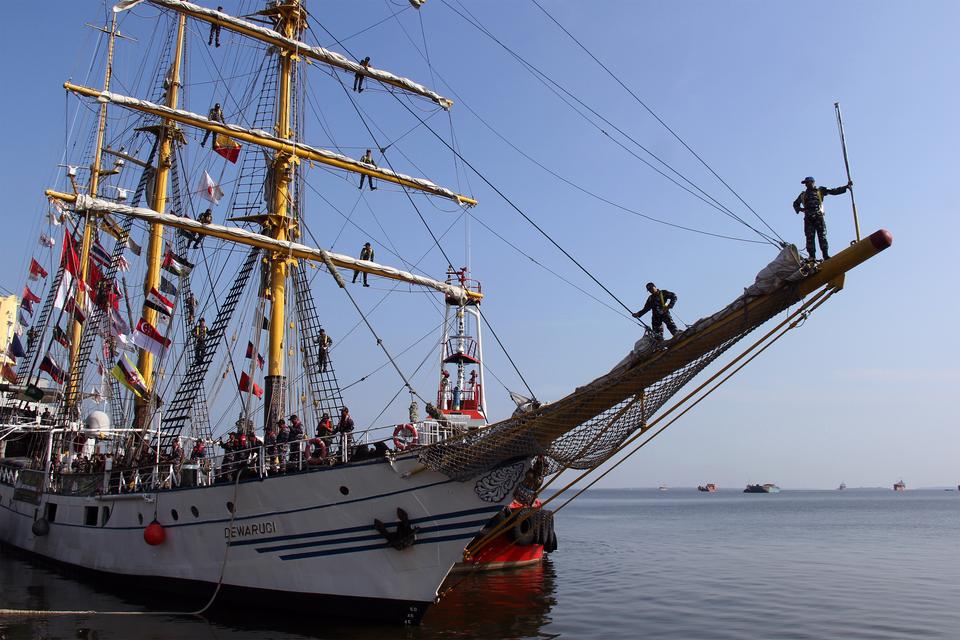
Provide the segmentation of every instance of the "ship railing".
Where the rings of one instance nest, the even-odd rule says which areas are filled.
[[[18,479],[21,467],[17,465],[0,463],[0,484],[5,484],[11,486],[15,486]]]

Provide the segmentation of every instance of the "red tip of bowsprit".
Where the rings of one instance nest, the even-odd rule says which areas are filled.
[[[891,246],[893,241],[893,236],[888,230],[882,229],[875,232],[869,236],[870,242],[877,251],[881,251]]]

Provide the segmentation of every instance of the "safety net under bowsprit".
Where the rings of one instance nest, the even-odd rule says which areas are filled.
[[[608,458],[685,384],[743,337],[800,299],[795,283],[805,276],[796,248],[791,245],[784,248],[773,262],[759,272],[754,283],[738,298],[719,312],[698,321],[666,342],[645,335],[628,355],[609,372],[561,399],[480,429],[422,449],[419,458],[427,467],[459,480],[475,477],[508,461],[544,455],[550,473],[565,468],[586,469],[595,467]]]

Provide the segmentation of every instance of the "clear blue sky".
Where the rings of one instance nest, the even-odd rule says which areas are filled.
[[[547,2],[542,4],[705,158],[781,236],[802,245],[802,222],[790,206],[808,173],[829,187],[845,183],[832,103],[842,102],[862,230],[891,229],[894,248],[848,276],[846,288],[808,322],[611,476],[601,486],[689,485],[711,481],[727,487],[769,481],[785,487],[887,486],[901,477],[912,487],[960,482],[958,421],[953,396],[960,381],[954,249],[959,230],[956,200],[960,4],[951,1],[906,3],[889,1],[775,3],[757,2]],[[377,66],[455,94],[513,143],[557,173],[612,200],[675,223],[744,238],[757,237],[657,175],[583,120],[498,46],[453,12],[454,0],[429,0],[419,14],[409,9],[342,43]],[[429,123],[447,137],[452,123],[462,154],[591,270],[613,292],[635,309],[643,303],[643,283],[650,279],[679,294],[678,317],[689,323],[727,304],[773,254],[769,246],[721,240],[664,227],[599,203],[555,179],[499,141],[461,103]],[[48,2],[42,28],[32,29],[37,7],[25,2],[8,6],[0,40],[7,90],[0,112],[5,127],[0,182],[5,199],[5,233],[0,235],[4,287],[19,292],[45,207],[41,191],[53,181],[64,145],[66,107],[72,119],[78,100],[65,103],[62,81],[86,79],[97,36],[83,22],[102,23],[105,10],[99,0]],[[473,222],[470,226],[471,265],[489,297],[483,307],[539,398],[556,399],[618,362],[639,334],[636,325],[555,278]],[[498,38],[753,224],[761,225],[622,89],[528,1],[469,3],[470,11]],[[475,176],[458,175],[449,153],[420,128],[399,142],[389,154],[398,169],[474,193],[482,203],[473,214],[546,265],[608,304],[615,305]],[[432,243],[403,195],[385,188],[360,201],[352,228],[316,195],[309,196],[308,223],[322,245],[353,254],[369,236],[376,240],[379,261],[395,263],[386,237],[411,261],[430,249]],[[324,125],[308,113],[308,141],[359,156],[372,142],[337,83],[322,69],[307,73]],[[224,48],[206,51],[204,27],[193,25],[186,107],[204,113],[213,99],[224,101],[229,120],[236,109],[209,78],[214,64],[227,76],[242,48],[224,31]],[[418,295],[394,296],[370,316],[395,352],[412,343],[436,321],[436,311]],[[339,39],[361,31],[407,6],[402,0],[341,3],[309,2],[308,9]],[[139,42],[120,45],[117,91],[136,85],[137,69],[154,70],[150,23],[132,16],[124,26]],[[368,335],[358,331],[339,341],[334,355],[342,382],[351,382],[383,362]],[[397,377],[386,369],[346,394],[361,423],[372,420],[398,387]],[[367,91],[358,103],[391,140],[417,122],[384,92]],[[346,335],[358,317],[330,283],[315,283],[326,326],[335,339]],[[315,168],[309,183],[344,212],[357,205],[358,191],[339,176]],[[829,236],[836,251],[853,237],[848,197],[827,200]],[[488,365],[514,390],[523,387],[488,336]],[[421,206],[431,227],[440,233],[456,219],[445,202]],[[466,262],[462,224],[442,241],[457,262]],[[490,381],[492,418],[503,417],[512,407],[501,387]],[[429,364],[414,379],[423,396],[434,392],[434,370]],[[424,342],[401,360],[411,372],[426,354]],[[421,266],[439,277],[445,264],[433,251]],[[357,292],[361,306],[370,309],[382,291]],[[254,3],[222,0],[227,12],[247,11]],[[426,39],[434,76],[401,27],[419,48]],[[403,397],[379,422],[403,418]],[[99,86],[102,62],[94,65],[89,84]],[[188,152],[204,162],[192,133]],[[321,45],[339,47],[315,26]],[[145,5],[135,10],[141,18],[158,14]]]

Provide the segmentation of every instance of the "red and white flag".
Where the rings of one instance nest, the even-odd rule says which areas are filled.
[[[230,162],[236,164],[240,155],[241,146],[237,141],[230,137],[222,134],[216,134],[213,148],[215,152]]]
[[[171,345],[171,340],[163,336],[149,323],[145,320],[141,318],[133,334],[133,344],[153,354],[158,358],[162,357],[165,351]]]
[[[248,344],[245,355],[246,359],[250,359],[254,357],[254,346],[252,342],[248,342]],[[264,366],[264,360],[263,356],[256,352],[256,360],[259,367],[262,370]]]
[[[33,293],[28,286],[25,285],[21,297],[23,301],[27,301],[31,302],[40,303],[41,301],[40,297]]]
[[[163,269],[177,276],[185,276],[189,274],[194,265],[184,258],[173,253],[172,251],[168,250],[161,265]]]
[[[64,266],[64,270],[60,284],[54,302],[54,306],[59,309],[63,309],[66,304],[75,279],[79,280],[78,274],[80,273],[80,262],[74,247],[70,232],[64,233],[64,245],[62,250],[61,261]]]
[[[29,278],[35,281],[41,278],[46,278],[48,274],[47,272],[34,257],[31,260],[29,271]]]
[[[198,187],[198,191],[202,197],[216,205],[223,198],[224,193],[218,184],[212,178],[207,171],[204,171]]]

